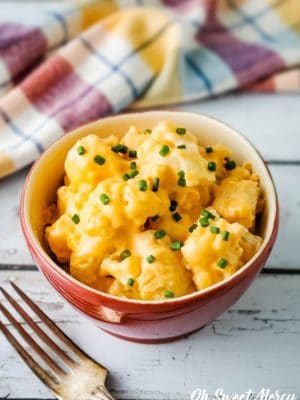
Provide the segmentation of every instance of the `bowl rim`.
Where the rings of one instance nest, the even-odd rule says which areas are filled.
[[[185,302],[195,301],[212,294],[217,291],[223,289],[230,284],[234,285],[236,281],[243,278],[250,269],[260,263],[263,263],[272,248],[277,236],[279,221],[279,207],[277,191],[270,171],[265,161],[260,153],[248,138],[237,130],[226,123],[218,119],[205,114],[190,112],[170,110],[152,110],[148,111],[129,112],[102,118],[83,125],[65,134],[49,146],[39,157],[33,164],[25,180],[21,194],[20,205],[19,209],[20,213],[20,219],[22,230],[28,246],[32,250],[51,268],[63,278],[89,292],[106,299],[122,304],[140,305],[151,306],[166,305],[175,306]],[[254,256],[238,270],[230,276],[208,287],[180,297],[158,300],[141,300],[119,297],[99,290],[91,287],[73,277],[57,264],[46,252],[42,247],[34,234],[29,220],[29,216],[25,213],[28,189],[30,186],[31,178],[39,166],[40,161],[64,141],[69,134],[75,135],[78,132],[101,121],[130,117],[133,118],[137,115],[144,114],[179,114],[187,116],[197,116],[206,119],[230,129],[231,133],[243,140],[256,154],[261,161],[269,179],[273,190],[274,207],[273,224],[268,239]],[[39,270],[41,269],[38,264]]]

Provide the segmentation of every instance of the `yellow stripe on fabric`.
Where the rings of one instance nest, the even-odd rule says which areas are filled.
[[[277,13],[282,20],[289,29],[300,34],[299,15],[300,17],[300,1],[298,0],[287,0],[282,2],[276,7],[271,7],[271,8],[272,12],[273,12]],[[274,0],[267,0],[267,1],[270,5],[271,6],[274,2]]]
[[[168,56],[178,45],[178,37],[175,26],[172,26],[170,16],[165,13],[153,9],[139,8],[132,8],[134,9],[120,11],[115,13],[103,22],[105,29],[113,32],[125,40],[135,49],[142,47],[138,53],[154,73],[160,72]]]
[[[118,6],[114,0],[87,0],[83,1],[80,1],[79,6],[82,18],[82,29],[86,29],[95,23],[100,21],[111,14],[118,10]]]
[[[8,175],[16,170],[15,164],[14,163],[8,156],[3,153],[0,152],[0,178],[4,177],[4,176]]]

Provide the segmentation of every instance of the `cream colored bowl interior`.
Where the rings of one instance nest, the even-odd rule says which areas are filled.
[[[61,185],[64,173],[64,161],[68,151],[78,139],[89,134],[95,134],[104,138],[112,134],[122,137],[132,124],[141,129],[151,128],[161,120],[172,120],[176,126],[184,127],[193,132],[199,139],[199,143],[204,146],[219,143],[229,147],[233,152],[233,158],[239,163],[250,161],[254,170],[261,177],[261,186],[264,192],[266,203],[261,222],[260,233],[264,238],[260,251],[256,254],[255,259],[262,252],[272,232],[276,215],[276,195],[273,183],[268,171],[261,157],[252,145],[241,135],[231,128],[218,121],[202,115],[179,112],[161,111],[126,114],[103,119],[80,128],[68,134],[51,146],[41,157],[34,167],[28,181],[27,187],[24,194],[24,212],[26,223],[29,228],[29,234],[36,246],[52,264],[54,264],[44,249],[43,242],[43,213],[46,207],[56,199],[56,190]]]

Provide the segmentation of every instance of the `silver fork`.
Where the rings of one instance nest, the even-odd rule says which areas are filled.
[[[115,400],[106,387],[106,382],[108,371],[102,366],[98,364],[81,351],[45,314],[15,283],[9,282],[21,298],[44,323],[52,333],[66,345],[70,351],[70,356],[37,324],[27,312],[4,288],[0,287],[0,290],[11,305],[19,314],[46,346],[51,349],[55,356],[50,356],[45,349],[42,348],[14,317],[4,305],[0,302],[0,310],[7,319],[14,327],[35,353],[35,357],[31,356],[29,353],[0,319],[0,328],[7,339],[31,369],[51,390],[58,399],[67,400]],[[36,359],[36,356],[40,357],[47,366],[47,370],[41,367]]]

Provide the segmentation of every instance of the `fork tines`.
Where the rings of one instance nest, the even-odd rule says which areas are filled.
[[[47,327],[51,333],[68,347],[73,357],[69,355],[39,326],[22,306],[2,287],[0,287],[1,292],[13,308],[31,328],[39,338],[57,357],[56,359],[41,347],[33,337],[22,325],[2,303],[0,303],[0,311],[17,331],[24,341],[29,345],[33,352],[41,358],[49,369],[49,371],[41,367],[39,362],[29,353],[14,335],[8,327],[0,320],[0,329],[11,344],[36,375],[57,394],[61,391],[62,383],[69,380],[70,374],[77,375],[73,372],[79,371],[82,365],[91,365],[97,368],[103,378],[102,384],[104,385],[107,371],[84,354],[45,314],[15,283],[10,282],[11,285],[21,298],[40,319]]]

